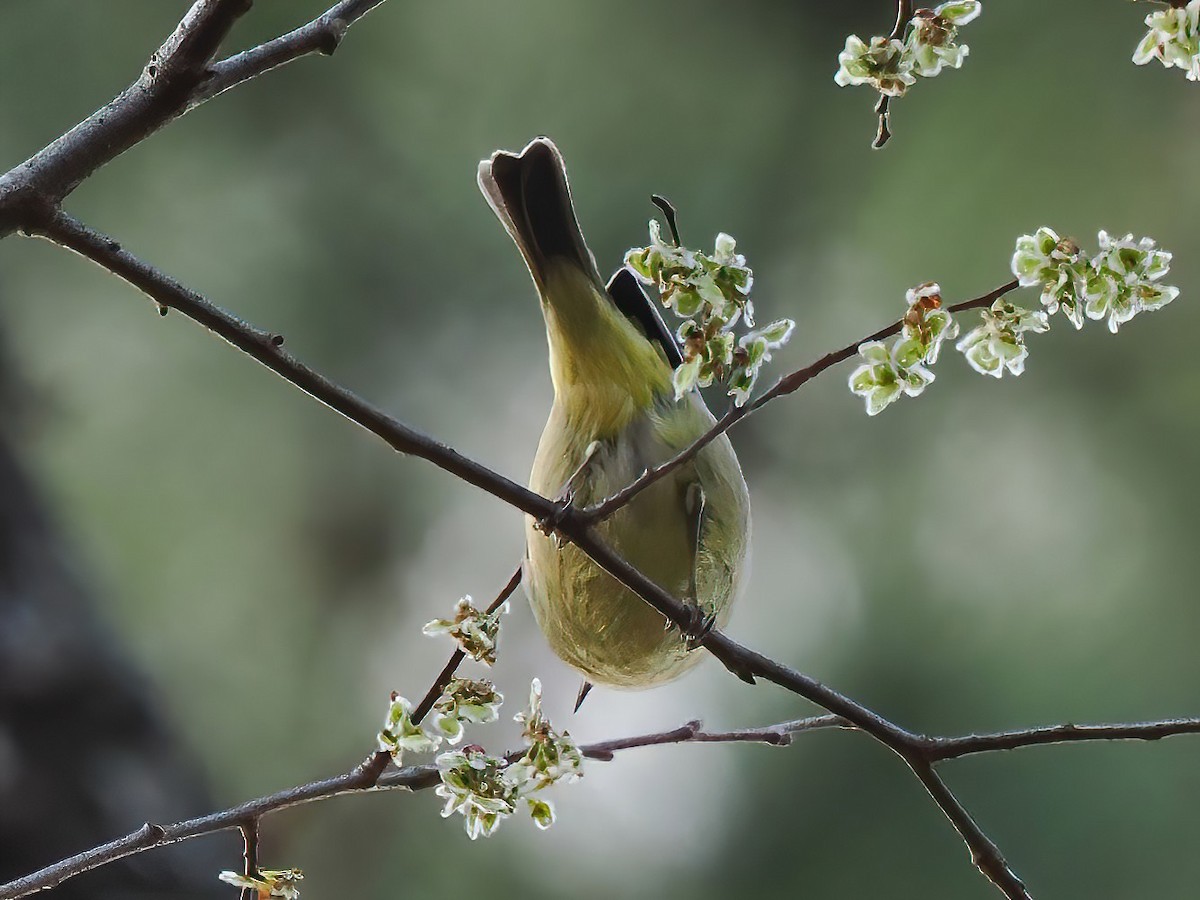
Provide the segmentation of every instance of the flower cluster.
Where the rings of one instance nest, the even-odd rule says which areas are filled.
[[[957,337],[958,327],[952,316],[942,308],[941,287],[930,281],[909,290],[906,295],[908,308],[902,321],[901,334],[891,347],[881,341],[871,341],[860,345],[859,352],[864,361],[850,374],[849,383],[852,392],[864,398],[868,415],[877,415],[903,394],[917,397],[936,377],[927,367],[937,361],[943,340]]]
[[[658,221],[649,221],[650,245],[629,250],[624,264],[643,282],[657,289],[662,303],[684,320],[677,331],[684,361],[673,374],[676,400],[696,387],[708,387],[715,383],[725,383],[738,406],[743,405],[749,397],[763,364],[771,359],[771,352],[788,341],[795,323],[784,318],[754,331],[754,309],[749,295],[755,278],[743,255],[736,252],[736,240],[725,233],[718,234],[712,255],[664,241]],[[749,329],[739,337],[735,330],[740,321]]]
[[[1086,290],[1090,265],[1080,246],[1071,238],[1062,239],[1051,229],[1042,226],[1032,235],[1018,237],[1012,263],[1012,270],[1021,286],[1042,286],[1041,302],[1047,313],[1052,315],[1061,310],[1078,330],[1083,327]]]
[[[433,707],[430,720],[426,726],[426,732],[444,739],[451,744],[456,744],[463,736],[465,723],[486,724],[497,720],[503,697],[491,682],[485,680],[479,681],[456,677],[451,680]]]
[[[1146,17],[1145,22],[1149,30],[1137,47],[1133,56],[1133,63],[1143,65],[1157,58],[1166,68],[1177,67],[1186,71],[1188,80],[1200,82],[1200,0],[1192,0],[1182,7],[1173,6],[1151,13]]]
[[[529,709],[516,717],[524,726],[524,735],[529,749],[513,762],[489,755],[480,747],[473,745],[439,755],[437,761],[441,782],[435,792],[447,801],[441,815],[447,817],[457,812],[464,816],[465,829],[471,839],[492,834],[504,819],[514,814],[522,800],[537,826],[542,829],[548,828],[555,820],[553,805],[536,793],[558,782],[568,783],[582,776],[583,755],[568,734],[555,732],[541,710],[541,686],[536,678],[532,683]]]
[[[515,720],[523,724],[523,735],[528,746],[527,753],[510,767],[510,779],[525,795],[560,782],[569,783],[582,776],[583,755],[568,732],[556,733],[541,710],[541,683],[535,678],[531,685],[529,709],[516,715]]]
[[[918,9],[907,24],[903,37],[874,37],[867,43],[856,35],[849,36],[838,58],[839,67],[833,79],[840,86],[869,84],[884,96],[901,97],[918,77],[934,77],[946,67],[959,69],[970,50],[966,45],[957,43],[958,28],[976,18],[981,11],[981,3],[976,0],[951,0],[932,9]]]
[[[471,840],[492,834],[503,819],[513,814],[516,808],[516,798],[514,789],[503,776],[507,767],[507,760],[489,755],[480,746],[472,745],[461,750],[447,752],[438,756],[436,761],[441,781],[435,793],[446,800],[441,816],[447,817],[457,812],[464,816],[466,831]]]
[[[472,599],[469,595],[461,598],[456,606],[454,620],[436,619],[423,626],[423,634],[431,636],[448,634],[456,640],[465,654],[477,661],[492,665],[496,658],[496,644],[500,618],[509,608],[507,602],[491,613],[478,610],[472,604]]]
[[[258,900],[269,900],[269,898],[284,898],[284,900],[298,900],[300,893],[297,884],[304,878],[300,869],[287,869],[285,870],[259,870],[256,875],[245,875],[227,870],[220,873],[219,880],[238,887],[256,891]]]
[[[465,723],[486,724],[497,720],[503,697],[491,682],[455,677],[447,685],[432,707],[431,714],[423,723],[414,722],[411,703],[405,698],[393,692],[383,727],[376,738],[379,750],[390,754],[397,765],[401,764],[404,751],[419,752],[430,752],[437,749],[443,740],[453,745],[459,742],[463,736]]]
[[[1079,330],[1085,317],[1097,320],[1106,319],[1112,333],[1140,312],[1159,309],[1177,297],[1180,289],[1158,283],[1169,271],[1172,254],[1156,249],[1156,243],[1147,237],[1135,242],[1131,234],[1116,240],[1103,231],[1098,234],[1099,253],[1090,259],[1073,239],[1060,237],[1051,229],[1043,227],[1033,234],[1018,238],[1012,264],[1013,272],[1022,286],[1042,286],[1041,302],[1047,313],[1052,315],[1060,310]]]
[[[1159,283],[1169,270],[1172,254],[1158,249],[1148,237],[1135,242],[1131,234],[1116,240],[1102,230],[1098,235],[1099,252],[1090,258],[1074,239],[1062,238],[1047,226],[1017,239],[1011,266],[1017,281],[997,292],[1003,294],[1016,286],[1041,287],[1041,310],[1028,310],[999,298],[981,312],[982,323],[962,337],[955,346],[975,371],[1000,379],[1006,371],[1014,376],[1022,374],[1028,354],[1024,335],[1049,331],[1051,316],[1060,311],[1079,330],[1086,319],[1106,320],[1112,333],[1140,312],[1156,310],[1176,299],[1180,289]],[[928,282],[907,292],[908,309],[900,324],[900,335],[891,347],[881,341],[869,341],[858,346],[862,361],[849,377],[850,391],[864,398],[868,415],[876,415],[904,394],[916,397],[935,377],[928,367],[937,361],[942,341],[957,338],[959,329],[948,309],[943,309],[939,285]],[[966,305],[982,305],[978,300]]]
[[[1047,312],[1026,310],[998,298],[989,309],[981,310],[982,324],[966,334],[955,348],[964,355],[970,365],[978,372],[1000,378],[1006,369],[1016,377],[1024,371],[1024,362],[1028,354],[1024,338],[1026,332],[1040,333],[1050,330]]]

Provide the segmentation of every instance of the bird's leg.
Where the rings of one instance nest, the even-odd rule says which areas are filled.
[[[713,629],[716,619],[715,614],[705,611],[699,602],[697,580],[697,570],[699,559],[701,535],[703,525],[706,499],[703,489],[697,481],[687,486],[684,500],[685,507],[692,529],[691,539],[693,551],[693,560],[687,592],[684,599],[689,615],[689,621],[680,629],[686,640],[686,649],[690,651],[696,649]]]
[[[556,510],[537,523],[537,528],[548,536],[553,537],[557,546],[561,547],[563,543],[558,529],[567,511],[572,507],[577,491],[583,482],[593,459],[603,447],[601,441],[592,441],[587,447],[582,461],[566,482],[555,502]]]

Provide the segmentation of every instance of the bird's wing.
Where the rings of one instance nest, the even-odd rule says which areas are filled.
[[[675,337],[667,327],[655,304],[646,294],[637,278],[627,268],[621,268],[612,277],[606,286],[608,294],[622,314],[637,326],[646,337],[662,349],[670,366],[673,370],[682,364],[681,350]]]

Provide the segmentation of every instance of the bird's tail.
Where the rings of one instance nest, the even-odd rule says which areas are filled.
[[[554,260],[576,266],[598,285],[602,285],[594,260],[585,243],[574,211],[562,156],[552,141],[543,136],[532,141],[518,154],[498,152],[480,163],[478,174],[479,185],[487,200],[518,246],[539,289],[545,286],[547,261]]]

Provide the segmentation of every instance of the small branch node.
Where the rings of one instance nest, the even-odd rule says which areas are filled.
[[[390,754],[384,751],[375,751],[353,770],[353,776],[356,782],[365,788],[371,788],[375,786],[391,761]]]
[[[881,95],[880,100],[875,109],[878,116],[878,127],[877,134],[872,143],[872,149],[880,149],[884,147],[892,136],[890,129],[890,97],[886,95]]]
[[[327,20],[324,26],[318,33],[316,39],[316,52],[323,56],[331,56],[337,51],[351,24],[342,18],[334,17]]]

